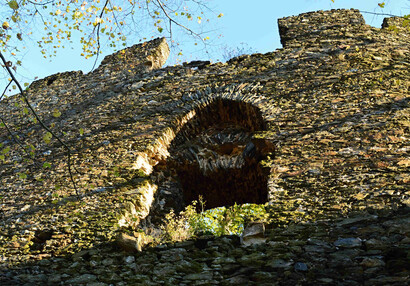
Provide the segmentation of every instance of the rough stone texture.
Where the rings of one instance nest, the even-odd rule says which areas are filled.
[[[164,65],[169,55],[170,50],[166,41],[165,38],[158,38],[148,42],[138,44],[105,57],[98,68],[99,69],[110,70],[108,71],[116,70],[118,71],[124,68],[129,68],[133,69],[137,67],[147,71],[160,68]]]
[[[265,233],[265,227],[264,223],[260,222],[252,222],[245,227],[241,236],[241,244],[245,245],[246,246],[257,244],[264,243],[266,242]]]
[[[92,73],[71,72],[52,76],[31,84],[28,95],[44,122],[60,133],[73,150],[74,178],[81,189],[82,199],[77,201],[70,181],[63,148],[56,142],[43,143],[45,132],[22,113],[17,95],[0,101],[0,111],[23,144],[35,146],[36,160],[29,159],[7,133],[4,127],[0,127],[0,144],[10,150],[0,168],[0,285],[77,284],[94,285],[409,285],[409,181],[409,137],[410,41],[407,27],[400,27],[401,19],[386,20],[383,29],[373,28],[365,24],[358,10],[334,10],[308,13],[278,20],[284,48],[269,53],[242,56],[223,63],[206,63],[160,68],[168,51],[163,40],[157,40],[128,49],[104,60],[102,66]],[[247,158],[262,170],[253,174],[266,181],[267,203],[273,224],[266,226],[266,243],[245,247],[240,245],[239,236],[201,237],[196,240],[144,249],[137,253],[123,253],[114,242],[123,224],[136,228],[143,219],[154,221],[172,207],[188,204],[171,159],[188,154],[189,147],[193,148],[192,157],[210,149],[208,166],[217,166],[216,170],[226,170],[222,160],[235,158],[236,165]],[[213,136],[218,128],[221,134],[231,127],[219,149]],[[223,101],[226,106],[216,112],[212,107]],[[245,185],[253,179],[242,174]],[[27,173],[27,179],[18,179],[21,172]],[[52,166],[44,169],[43,162],[49,162]],[[62,116],[53,117],[57,108]],[[400,29],[388,28],[392,23]],[[226,108],[233,117],[226,117]],[[152,66],[143,65],[151,60]]]

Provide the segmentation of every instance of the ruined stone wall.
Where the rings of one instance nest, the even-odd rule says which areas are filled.
[[[60,134],[73,149],[74,177],[81,191],[81,200],[77,199],[70,183],[63,149],[57,142],[43,143],[45,132],[24,115],[17,96],[0,101],[0,109],[23,144],[36,147],[36,161],[25,156],[4,128],[0,127],[1,148],[10,148],[10,154],[0,166],[0,284],[5,285],[111,285],[407,285],[409,273],[409,160],[409,123],[410,65],[409,34],[401,19],[387,19],[381,30],[367,26],[358,10],[333,10],[308,13],[278,20],[283,48],[266,54],[245,55],[222,63],[159,68],[166,60],[168,49],[164,40],[159,39],[132,47],[106,58],[98,69],[88,74],[73,72],[55,75],[33,83],[28,91],[29,98],[45,122]],[[264,196],[271,221],[266,227],[262,244],[246,246],[236,236],[214,237],[203,236],[189,241],[146,248],[139,252],[141,222],[154,227],[170,209],[187,205],[195,196],[195,185],[180,174],[194,169],[198,171],[184,175],[188,178],[195,174],[217,179],[208,188],[198,180],[198,188],[214,195],[209,200],[219,201],[226,194],[230,194],[223,204],[233,204],[237,195],[241,204],[253,196]],[[126,254],[116,240],[117,236],[129,239]],[[223,186],[222,179],[228,176],[232,180]],[[18,179],[21,173],[26,173],[27,179]],[[44,169],[43,162],[49,162],[51,166]],[[220,183],[222,187],[219,193],[214,191]],[[233,192],[241,188],[247,192]],[[397,28],[389,28],[392,22]]]

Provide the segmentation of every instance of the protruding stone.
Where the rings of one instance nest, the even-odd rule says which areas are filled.
[[[296,264],[295,262],[294,269],[297,271],[306,271],[308,270],[308,266],[305,263],[301,262],[297,262]]]
[[[360,247],[362,244],[362,240],[358,238],[342,238],[335,241],[334,245],[337,247],[347,248],[351,248]]]
[[[139,236],[138,238],[122,233],[117,237],[116,241],[118,246],[123,250],[127,252],[139,252],[142,250],[141,243],[141,239]]]
[[[164,65],[169,55],[170,50],[166,41],[165,38],[158,38],[151,41],[140,44],[127,48],[105,57],[97,70],[105,70],[114,71],[136,69],[139,71],[148,71],[160,68]]]
[[[260,222],[252,222],[245,228],[241,236],[241,244],[245,245],[246,246],[257,244],[264,243],[266,242],[266,238],[264,234],[265,230],[265,226],[264,223]]]
[[[77,285],[80,284],[85,284],[93,282],[97,280],[97,276],[96,276],[92,274],[84,274],[73,278],[69,280],[67,280],[68,283]]]

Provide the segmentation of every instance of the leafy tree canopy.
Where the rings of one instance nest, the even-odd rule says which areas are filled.
[[[11,0],[3,3],[1,11],[0,44],[1,51],[8,60],[8,65],[15,70],[22,64],[21,57],[27,46],[35,42],[41,50],[42,57],[52,57],[61,49],[71,45],[80,43],[82,50],[81,55],[88,59],[101,53],[101,47],[108,46],[115,49],[126,46],[129,35],[133,35],[132,39],[133,43],[136,37],[144,40],[144,32],[153,35],[168,33],[167,35],[172,38],[173,30],[181,30],[194,37],[196,41],[204,43],[209,39],[208,33],[204,33],[203,25],[223,15],[217,14],[209,8],[204,0],[127,0],[123,1],[113,0]]]

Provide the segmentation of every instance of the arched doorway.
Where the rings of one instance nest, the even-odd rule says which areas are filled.
[[[170,156],[155,167],[156,173],[163,173],[160,177],[163,182],[158,182],[159,188],[157,195],[158,200],[165,209],[172,208],[178,211],[202,195],[207,209],[217,207],[248,203],[266,203],[268,194],[267,182],[269,172],[258,163],[275,150],[273,143],[264,139],[257,139],[253,136],[255,132],[265,130],[266,126],[259,109],[249,103],[226,99],[216,99],[204,107],[197,108],[195,116],[182,126],[168,149]]]

